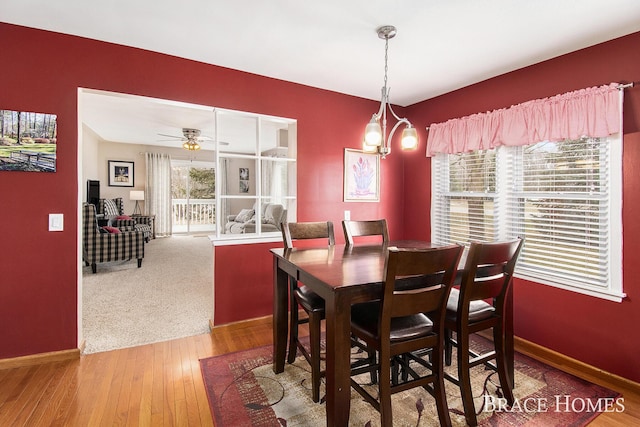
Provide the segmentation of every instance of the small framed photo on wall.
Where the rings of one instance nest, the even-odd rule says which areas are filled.
[[[134,162],[108,160],[108,185],[118,187],[134,187]]]
[[[239,192],[242,193],[248,193],[249,191],[249,168],[239,168]]]

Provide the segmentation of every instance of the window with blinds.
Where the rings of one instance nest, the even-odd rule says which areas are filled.
[[[622,227],[621,218],[622,156],[621,141],[619,137],[589,138],[558,142],[543,142],[521,147],[501,147],[497,149],[447,155],[441,154],[432,159],[432,240],[441,243],[467,243],[471,241],[488,241],[524,237],[525,243],[516,268],[517,277],[618,301],[624,296],[622,288]]]

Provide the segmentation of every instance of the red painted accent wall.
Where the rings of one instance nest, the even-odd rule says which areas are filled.
[[[77,348],[77,280],[78,142],[77,87],[115,91],[298,119],[298,220],[332,220],[339,226],[345,209],[349,209],[353,219],[389,218],[391,236],[402,237],[403,180],[401,156],[394,156],[382,164],[382,198],[380,203],[342,203],[343,148],[360,148],[365,125],[379,106],[377,102],[151,52],[87,39],[0,23],[3,65],[0,69],[0,109],[55,113],[58,117],[58,160],[56,173],[0,172],[0,329],[0,359]],[[216,324],[260,316],[272,309],[270,256],[268,250],[261,245],[220,248],[217,252],[216,288],[220,293],[217,302]],[[48,213],[64,213],[65,231],[53,233],[47,231]],[[240,294],[235,291],[244,286],[251,290]]]
[[[640,56],[636,55],[640,32],[492,79],[410,107],[402,110],[420,130],[421,144],[416,152],[392,155],[382,162],[382,197],[380,203],[342,203],[343,148],[359,148],[364,124],[378,107],[376,102],[156,53],[80,38],[0,23],[3,58],[8,58],[0,69],[0,108],[58,114],[58,169],[56,173],[0,172],[0,322],[0,359],[77,347],[77,262],[78,158],[77,87],[84,87],[170,99],[298,119],[298,220],[334,220],[338,242],[343,242],[339,224],[345,209],[349,209],[353,219],[388,218],[391,238],[429,238],[430,161],[423,156],[426,139],[424,127],[431,123],[613,81],[640,81]],[[635,219],[640,215],[640,202],[633,196],[639,180],[640,87],[626,91],[624,171],[624,266],[625,290],[629,296],[623,303],[612,303],[520,280],[515,282],[516,332],[519,336],[635,381],[640,381],[640,366],[633,359],[640,349],[640,339],[634,330],[640,319],[640,310],[632,305],[639,288],[634,279],[640,270],[640,248],[634,239],[640,235]],[[215,257],[216,325],[268,314],[272,307],[270,244],[217,247]],[[54,212],[65,214],[65,232],[47,232],[47,215]]]
[[[623,213],[623,262],[624,290],[628,296],[621,304],[517,279],[514,284],[515,318],[515,332],[518,336],[607,371],[635,381],[640,381],[640,366],[637,362],[637,356],[640,351],[640,335],[636,332],[640,321],[640,302],[634,300],[640,296],[640,285],[636,279],[640,273],[640,227],[637,220],[640,214],[640,198],[636,195],[640,184],[640,57],[637,53],[640,45],[640,32],[585,49],[488,80],[412,106],[406,111],[412,121],[426,125],[472,114],[506,107],[529,100],[546,97],[574,90],[616,82],[625,83],[635,81],[636,87],[625,90],[624,116]],[[428,221],[430,209],[430,162],[421,150],[420,156],[409,157],[405,163],[405,233],[409,233],[413,224]],[[411,191],[409,183],[413,183],[414,188],[424,188],[428,191]],[[427,230],[421,237],[428,239],[430,234]]]

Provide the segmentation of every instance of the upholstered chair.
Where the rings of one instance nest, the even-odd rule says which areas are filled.
[[[378,353],[378,363],[373,360],[368,365],[352,368],[351,386],[357,392],[380,413],[382,426],[393,426],[391,394],[417,387],[423,387],[434,397],[441,426],[451,426],[451,420],[448,411],[444,383],[444,321],[449,293],[455,278],[459,261],[463,250],[462,246],[455,245],[446,247],[427,249],[389,249],[385,264],[385,274],[380,300],[353,305],[351,312],[351,334],[366,345],[370,356],[373,350]],[[360,384],[358,377],[362,373],[377,371],[377,393],[372,393]],[[428,369],[425,374],[412,369],[409,365],[412,360]],[[402,381],[394,372],[399,364],[403,372]],[[421,356],[427,352],[431,354],[431,362],[426,362]],[[410,277],[410,289],[407,281]]]
[[[325,302],[321,297],[309,289],[303,284],[298,282],[295,277],[289,276],[290,290],[290,317],[288,362],[293,363],[296,357],[296,353],[299,349],[311,367],[312,372],[312,401],[319,402],[320,379],[324,374],[320,368],[320,357],[321,322],[325,317]],[[281,224],[284,248],[294,248],[294,241],[303,240],[318,240],[322,244],[335,245],[334,229],[332,221],[323,222],[305,222],[289,223],[285,222]],[[298,338],[298,326],[307,322],[309,326],[309,342],[310,349],[309,352]],[[303,309],[307,316],[303,318],[299,318],[298,307]]]
[[[506,351],[505,311],[507,296],[510,291],[514,269],[524,241],[520,238],[511,241],[486,243],[472,242],[467,257],[459,289],[452,289],[448,301],[445,322],[445,364],[451,365],[452,347],[457,347],[457,359],[458,377],[446,373],[445,378],[460,387],[466,421],[469,426],[477,426],[477,420],[470,378],[470,369],[478,365],[497,371],[502,392],[508,405],[513,405],[514,399],[512,388],[513,381],[507,368]],[[470,335],[490,328],[493,332],[493,350],[480,354],[470,350]],[[454,331],[456,338],[452,337]]]
[[[94,275],[97,270],[97,263],[108,262],[112,261],[137,259],[139,268],[141,267],[144,256],[144,233],[136,230],[128,231],[121,231],[114,227],[113,232],[104,232],[98,226],[95,205],[84,203],[82,208],[83,218],[83,259],[86,265],[91,265]]]
[[[154,216],[140,215],[131,215],[128,219],[119,217],[125,216],[123,198],[115,198],[113,199],[99,199],[97,209],[97,214],[102,216],[108,220],[108,225],[113,226],[122,230],[129,230],[134,228],[144,233],[145,241],[148,242],[151,238],[155,239],[154,226]]]
[[[361,220],[357,221],[349,220],[343,220],[342,223],[346,245],[354,245],[354,237],[380,236],[383,245],[389,243],[389,237],[386,219],[380,219],[378,220]]]

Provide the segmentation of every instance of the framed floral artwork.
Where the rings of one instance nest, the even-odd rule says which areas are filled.
[[[359,150],[349,149],[345,149],[344,154],[344,202],[378,202],[380,198],[380,160],[378,154],[366,153]]]

